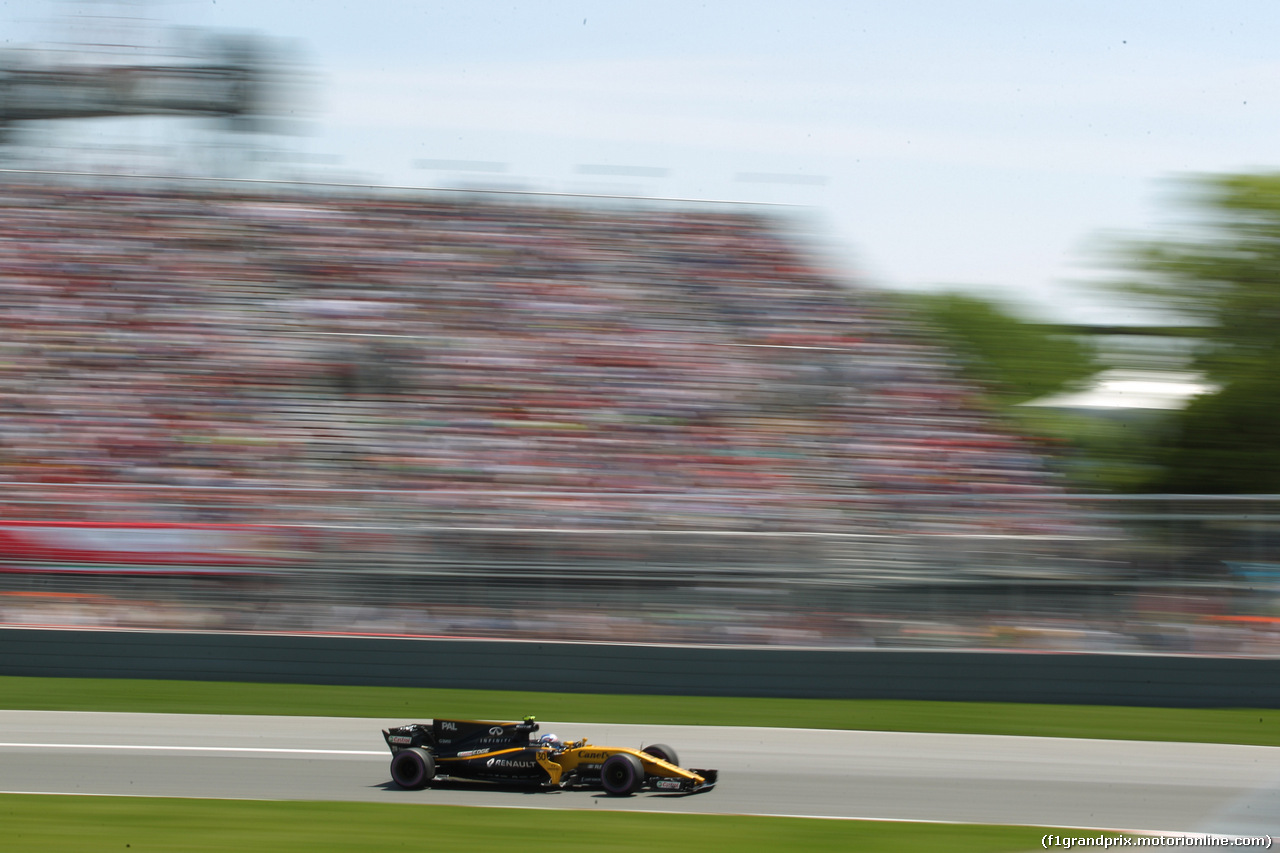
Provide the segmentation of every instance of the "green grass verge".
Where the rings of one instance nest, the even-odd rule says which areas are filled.
[[[1039,849],[1043,828],[823,820],[580,810],[537,810],[332,802],[271,802],[17,795],[0,795],[0,836],[11,853],[82,853],[86,851],[272,851],[276,853],[323,853],[327,851],[386,851],[464,849],[472,853],[491,851],[636,851],[674,853],[715,850],[894,851],[948,851],[952,853],[987,853]],[[1081,835],[1080,831],[1055,831],[1063,835]]]
[[[845,700],[601,695],[496,691],[143,680],[0,677],[0,708],[15,709],[370,717],[417,721],[437,716],[482,719],[517,719],[529,713],[546,720],[625,723],[757,726],[1020,735],[1280,745],[1280,711],[1241,709],[1182,709],[880,700]]]

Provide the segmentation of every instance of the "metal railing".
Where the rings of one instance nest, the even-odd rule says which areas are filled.
[[[39,541],[43,552],[12,545],[0,561],[0,623],[55,624],[696,642],[860,646],[940,646],[1187,651],[1268,655],[1280,650],[1275,618],[1280,616],[1280,496],[778,496],[827,506],[825,528],[843,520],[848,530],[689,529],[574,526],[570,516],[542,528],[456,522],[449,508],[498,501],[551,499],[561,508],[573,499],[668,502],[673,520],[683,505],[709,496],[566,493],[117,487],[7,484],[5,506],[13,541]],[[297,522],[256,524],[256,506],[295,507]],[[748,500],[721,494],[728,507]]]

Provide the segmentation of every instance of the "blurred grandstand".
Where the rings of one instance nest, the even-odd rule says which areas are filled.
[[[271,40],[198,31],[175,41],[133,15],[114,19],[122,34],[101,39],[97,14],[91,44],[0,54],[0,276],[0,484],[0,625],[330,632],[664,642],[1277,653],[1276,501],[1267,499],[1167,500],[1066,496],[1032,442],[993,419],[930,331],[827,264],[791,210],[768,206],[291,182],[109,176],[108,171],[249,175],[275,161],[269,136],[289,129],[305,74],[285,46]],[[183,124],[180,145],[157,144],[156,121]]]
[[[1052,494],[1054,488],[1035,453],[969,405],[969,390],[950,373],[945,357],[899,318],[888,318],[869,293],[847,290],[804,255],[776,222],[756,213],[667,209],[587,209],[500,197],[330,196],[266,191],[251,184],[198,192],[189,187],[57,186],[12,178],[0,199],[3,311],[8,321],[4,475],[13,482],[187,486],[201,493],[204,504],[134,488],[115,491],[115,520],[389,523],[408,521],[492,526],[883,532],[884,518],[829,499],[850,494]],[[1079,533],[1078,522],[1045,514],[968,518],[939,510],[898,520],[916,529]],[[278,501],[272,490],[320,489],[321,498]],[[333,489],[378,493],[335,507]],[[209,503],[209,487],[236,487],[225,506]]]
[[[1197,577],[1204,557],[1156,543],[1138,560],[1131,528],[1100,521],[1099,505],[1065,498],[1031,445],[982,412],[927,333],[822,266],[782,214],[766,208],[481,193],[42,175],[9,172],[0,191],[0,310],[7,328],[0,379],[0,474],[6,494],[0,528],[0,622],[518,636],[649,641],[1131,646],[1137,641],[1117,629],[1150,581]],[[1259,549],[1234,554],[1256,566]]]

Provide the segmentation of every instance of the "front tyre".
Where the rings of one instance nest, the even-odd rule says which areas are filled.
[[[429,752],[420,748],[409,748],[396,753],[392,758],[390,768],[392,779],[398,786],[412,790],[424,789],[434,777],[436,772],[434,759]]]
[[[652,744],[643,748],[642,752],[673,765],[679,766],[680,762],[677,754],[673,748],[665,744]]]
[[[645,779],[642,763],[636,756],[628,753],[617,753],[607,758],[601,768],[601,781],[604,791],[608,794],[616,796],[626,796],[636,793],[641,787]]]

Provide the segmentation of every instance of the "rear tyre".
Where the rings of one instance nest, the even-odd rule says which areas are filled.
[[[652,744],[643,748],[643,752],[654,757],[674,765],[679,765],[679,759],[677,754],[673,748],[665,744]]]
[[[420,748],[409,748],[396,753],[392,758],[390,768],[392,779],[398,786],[412,790],[424,789],[434,777],[436,772],[434,759],[430,753]]]
[[[625,796],[633,794],[641,788],[645,778],[642,763],[636,756],[628,753],[617,753],[607,758],[601,768],[601,784],[606,793],[616,796]]]

